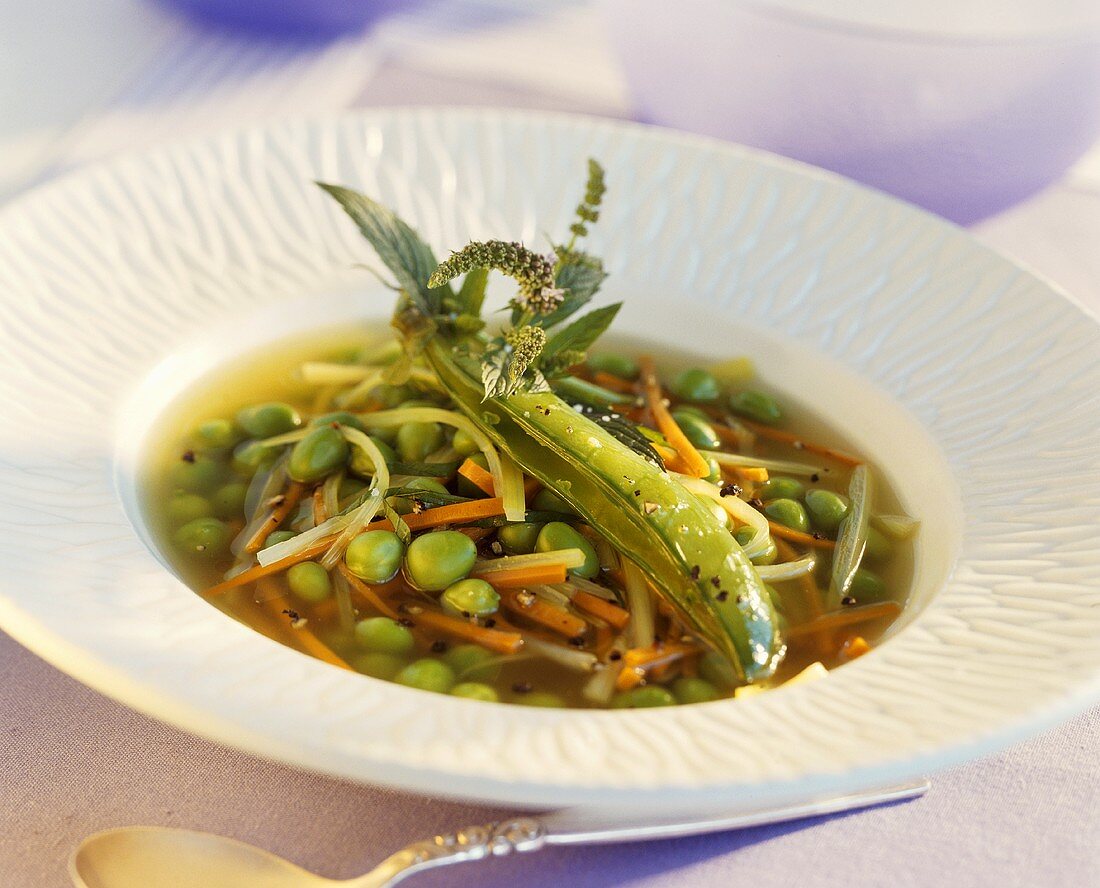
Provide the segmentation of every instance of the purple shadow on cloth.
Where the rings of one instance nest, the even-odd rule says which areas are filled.
[[[222,27],[291,40],[313,40],[333,37],[362,30],[390,15],[430,4],[434,0],[156,0],[161,4],[175,8],[199,20]]]
[[[567,884],[571,888],[609,888],[663,875],[669,876],[669,884],[681,884],[673,879],[676,872],[712,858],[795,833],[825,823],[853,817],[864,811],[883,810],[907,803],[899,801],[853,811],[713,834],[646,842],[568,847],[553,847],[529,854],[517,854],[426,873],[418,877],[417,888],[452,888],[457,885],[476,885],[480,888],[556,888]]]
[[[918,32],[830,21],[762,4],[716,0],[602,0],[606,29],[624,70],[638,117],[647,121],[733,140],[824,167],[898,196],[965,225],[1013,205],[1057,180],[1100,137],[1100,34],[1092,27],[1049,34],[1023,34],[1000,37]]]

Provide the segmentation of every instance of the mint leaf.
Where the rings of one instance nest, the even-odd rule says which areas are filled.
[[[586,352],[597,339],[605,332],[621,308],[622,303],[616,303],[596,309],[574,321],[553,335],[548,341],[542,352],[542,362],[551,362],[558,356],[566,352],[581,353]]]
[[[426,283],[438,264],[431,249],[414,230],[389,209],[359,193],[344,187],[317,182],[320,187],[335,199],[356,224],[363,235],[395,277],[399,286],[418,307],[428,315],[436,314],[440,310],[441,300],[450,294],[450,288],[433,290]]]

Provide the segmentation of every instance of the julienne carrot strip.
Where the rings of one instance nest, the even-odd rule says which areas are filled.
[[[872,649],[870,645],[863,636],[856,635],[850,637],[841,645],[840,652],[840,656],[849,661],[857,658],[867,653]]]
[[[623,667],[616,681],[616,688],[621,691],[629,690],[642,682],[646,678],[646,673],[655,666],[681,658],[696,651],[697,647],[679,644],[662,644],[648,647],[630,649],[623,654],[622,663]]]
[[[577,591],[571,599],[573,604],[580,610],[604,620],[618,630],[623,629],[629,621],[630,615],[628,611],[610,602],[584,591]]]
[[[741,481],[756,483],[762,483],[768,481],[769,477],[769,473],[767,469],[762,467],[745,467],[737,466],[731,468],[733,474]]]
[[[533,585],[554,585],[566,582],[567,569],[562,565],[551,564],[532,567],[509,568],[473,575],[488,582],[497,590],[520,589]]]
[[[573,638],[583,635],[589,626],[584,620],[553,604],[543,601],[532,593],[518,589],[506,589],[502,591],[501,602],[505,608],[514,614],[521,616],[567,638]]]
[[[592,382],[606,389],[622,394],[636,394],[636,389],[635,384],[629,381],[613,375],[604,371],[598,371],[592,375]]]
[[[270,533],[274,531],[285,519],[300,500],[305,490],[304,485],[298,482],[292,482],[288,487],[285,493],[276,498],[270,515],[256,531],[244,547],[246,552],[253,553],[261,549]]]
[[[742,420],[743,424],[757,435],[768,439],[788,444],[799,450],[804,450],[824,456],[853,467],[865,461],[849,454],[816,443],[804,441],[801,437],[793,433],[746,420]]]
[[[486,628],[472,622],[433,611],[409,609],[408,617],[414,624],[433,629],[446,634],[472,642],[493,651],[503,654],[515,654],[523,648],[523,637],[518,633]]]
[[[879,619],[896,617],[901,610],[900,604],[888,601],[868,605],[848,607],[825,615],[815,620],[799,625],[790,627],[785,634],[788,639],[824,632],[830,632],[840,628]]]
[[[493,532],[493,528],[479,527],[469,527],[457,528],[456,531],[468,537],[476,543],[479,542]]]
[[[207,596],[220,594],[232,589],[281,572],[299,562],[307,560],[324,551],[332,544],[334,538],[330,537],[318,541],[300,552],[264,566],[258,565],[206,589],[202,594]]]
[[[798,544],[816,548],[833,549],[836,545],[835,541],[822,537],[820,538],[794,530],[784,525],[769,520],[768,524],[772,535]]]
[[[504,514],[503,501],[499,496],[486,499],[474,500],[432,508],[419,513],[411,513],[402,517],[410,530],[416,531],[447,524],[466,523],[484,518],[495,517]],[[387,518],[370,523],[369,530],[393,529],[393,525]]]
[[[704,478],[709,474],[709,466],[688,439],[672,417],[664,401],[660,385],[652,358],[648,356],[642,356],[638,360],[646,403],[659,429],[677,453],[684,473],[697,477]]]
[[[291,622],[288,630],[285,634],[304,652],[320,660],[347,670],[355,671],[345,660],[340,657],[303,625],[298,629]],[[288,600],[280,592],[266,597],[264,603],[275,617],[277,621],[293,617],[294,612]]]
[[[398,613],[381,599],[377,591],[349,570],[345,565],[341,564],[337,568],[353,590],[358,593],[378,612],[393,619],[398,619]]]
[[[458,474],[465,478],[491,497],[495,494],[495,487],[492,474],[484,469],[468,457],[458,469]]]

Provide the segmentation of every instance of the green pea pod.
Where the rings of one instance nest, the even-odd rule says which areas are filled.
[[[729,532],[716,523],[704,504],[667,474],[550,393],[526,394],[483,401],[484,389],[479,379],[455,359],[452,343],[436,335],[423,354],[454,402],[507,454],[528,473],[552,488],[617,548],[638,563],[662,593],[682,613],[694,631],[728,657],[743,678],[750,681],[770,677],[785,650],[777,632],[775,611],[754,567]],[[394,323],[404,332],[405,325],[419,323],[413,311],[400,313]]]

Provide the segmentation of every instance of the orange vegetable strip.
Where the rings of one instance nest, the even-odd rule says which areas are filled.
[[[398,619],[398,613],[381,599],[378,593],[377,589],[366,583],[348,569],[346,565],[340,564],[337,569],[354,591],[358,592],[376,611],[392,619]]]
[[[411,513],[403,517],[409,529],[415,531],[452,523],[462,523],[504,514],[503,501],[498,497],[447,505],[429,509],[419,513]],[[369,530],[394,529],[391,523],[387,518],[369,524]]]
[[[542,626],[567,638],[573,638],[583,634],[589,626],[584,620],[555,605],[537,598],[534,594],[518,589],[502,589],[501,602],[505,608],[514,614],[524,617]]]
[[[721,423],[716,422],[711,424],[722,443],[727,444],[734,445],[740,449],[752,443],[752,432],[748,430],[743,431]]]
[[[901,607],[897,602],[888,601],[868,605],[849,607],[827,614],[810,622],[788,628],[786,635],[788,639],[829,631],[878,619],[895,617],[901,611]]]
[[[493,528],[481,527],[466,527],[462,528],[457,528],[457,532],[461,533],[467,536],[476,543],[483,539],[493,532]]]
[[[458,470],[458,474],[467,479],[490,497],[494,496],[495,490],[492,474],[467,457]]]
[[[761,483],[766,482],[769,478],[769,474],[767,469],[762,467],[738,467],[732,467],[733,474],[738,478],[743,481],[755,483]]]
[[[245,546],[245,552],[253,553],[261,549],[270,533],[274,531],[285,519],[300,500],[305,490],[304,486],[298,482],[292,482],[274,505],[270,515],[257,530]]]
[[[288,622],[289,630],[287,634],[297,645],[304,652],[327,663],[349,670],[354,671],[350,665],[333,651],[305,627],[296,629]],[[293,610],[288,600],[280,593],[265,600],[265,604],[279,620],[286,620],[288,615],[283,612]]]
[[[584,591],[577,591],[571,599],[573,604],[580,610],[604,620],[615,628],[621,630],[626,626],[630,618],[629,612],[619,606]]]
[[[621,691],[629,690],[641,683],[647,672],[655,666],[676,660],[696,651],[694,646],[678,644],[663,644],[646,647],[629,649],[623,655],[622,661],[623,667],[616,681],[616,688]]]
[[[620,378],[604,371],[598,371],[592,375],[592,381],[596,384],[608,390],[623,394],[636,394],[636,389],[634,383]]]
[[[772,535],[802,545],[816,548],[831,549],[835,548],[835,541],[824,538],[819,538],[790,528],[786,526],[769,520],[768,524]]]
[[[229,590],[281,572],[294,564],[307,560],[325,550],[332,544],[334,537],[330,537],[318,541],[302,551],[265,566],[258,565],[204,590],[203,595],[219,594]]]
[[[812,572],[801,575],[798,580],[804,595],[807,612],[813,620],[822,615],[822,605],[820,593],[814,580]],[[782,538],[775,538],[775,543],[778,554],[783,562],[798,560],[798,555],[790,545]]]
[[[518,633],[486,628],[472,622],[433,611],[421,610],[417,613],[410,612],[408,616],[415,624],[475,643],[490,650],[505,654],[514,654],[523,648],[523,637]]]
[[[744,425],[756,434],[767,439],[788,444],[797,449],[819,454],[851,466],[862,464],[863,460],[846,453],[821,445],[805,441],[799,436],[793,433],[746,420],[741,420]]]
[[[514,589],[520,589],[532,585],[553,585],[566,582],[567,569],[562,565],[556,564],[525,567],[503,569],[482,574],[472,574],[487,581],[497,590]]]
[[[857,658],[867,653],[871,650],[871,645],[861,636],[857,635],[848,638],[842,645],[840,651],[840,655],[849,661]]]
[[[709,474],[709,468],[707,463],[687,438],[673,418],[664,402],[663,396],[652,358],[648,356],[641,356],[638,361],[647,405],[653,416],[658,428],[676,451],[684,473],[697,477],[704,478]]]

